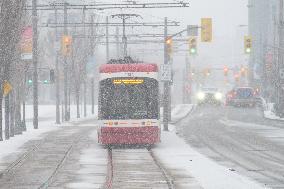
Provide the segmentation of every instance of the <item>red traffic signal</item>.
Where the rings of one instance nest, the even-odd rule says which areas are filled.
[[[224,68],[224,75],[227,76],[228,76],[229,69],[226,65]]]

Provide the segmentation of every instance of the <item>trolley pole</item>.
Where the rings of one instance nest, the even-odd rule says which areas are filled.
[[[127,55],[127,43],[126,28],[126,19],[128,19],[132,17],[138,17],[143,18],[139,15],[135,14],[115,14],[117,15],[112,15],[112,18],[117,17],[121,19],[122,19],[123,32],[122,36],[123,34],[122,38],[123,48],[123,56],[126,57]]]
[[[170,90],[169,81],[164,81],[164,87],[163,104],[163,117],[164,131],[168,131],[169,113],[169,96]],[[164,64],[167,65],[169,64],[168,48],[166,42],[168,38],[167,25],[167,17],[166,17],[164,22]]]
[[[33,0],[32,3],[32,18],[33,36],[33,53],[32,51],[33,59],[33,108],[34,114],[33,123],[34,129],[38,129],[38,62],[37,64],[38,58],[38,43],[37,45],[38,40],[37,21],[37,0]]]

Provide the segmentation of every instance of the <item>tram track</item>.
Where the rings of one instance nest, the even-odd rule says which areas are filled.
[[[65,153],[63,157],[58,164],[53,172],[47,180],[38,187],[38,189],[47,189],[53,182],[53,181],[57,174],[59,170],[62,166],[70,153],[73,148],[73,143],[72,146],[71,144]]]
[[[64,170],[65,163],[71,155],[73,153],[73,149],[77,148],[79,143],[81,139],[85,136],[83,130],[77,133],[71,128],[65,131],[67,132],[58,133],[55,140],[58,143],[53,143],[53,139],[52,141],[51,138],[46,138],[35,144],[29,148],[29,150],[24,153],[18,158],[9,165],[8,165],[6,169],[0,173],[0,180],[1,184],[0,188],[18,188],[16,187],[25,188],[34,188],[43,189],[52,188],[54,184],[58,183],[58,177],[60,170]],[[58,146],[58,150],[54,148]],[[64,139],[61,137],[65,137]]]
[[[159,167],[163,174],[166,180],[168,185],[168,189],[175,189],[174,182],[174,181],[169,174],[158,160],[157,158],[151,149],[148,149],[149,152],[154,161],[158,167]]]
[[[108,171],[106,180],[105,185],[105,189],[117,189],[131,187],[131,183],[129,182],[129,178],[133,179],[133,183],[140,184],[144,182],[143,176],[149,175],[151,179],[144,183],[143,187],[148,188],[155,188],[159,189],[162,188],[171,189],[175,189],[174,181],[170,175],[155,155],[151,149],[145,148],[126,149],[118,148],[114,148],[110,147],[108,150]],[[125,173],[129,174],[125,177],[120,175]],[[148,171],[144,172],[145,166]],[[134,169],[132,165],[137,165]],[[140,162],[137,164],[133,163],[135,162]],[[116,176],[119,176],[119,179],[116,178]],[[121,173],[119,175],[117,173]],[[125,178],[126,180],[122,180]],[[147,167],[150,166],[151,168]],[[140,187],[136,185],[139,188]]]
[[[31,154],[35,152],[43,142],[42,140],[40,143],[33,145],[33,147],[23,154],[9,165],[8,166],[4,171],[0,172],[0,179],[4,177],[7,174],[11,172],[27,159],[29,158]]]

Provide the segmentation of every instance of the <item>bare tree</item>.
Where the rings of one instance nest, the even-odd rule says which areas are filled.
[[[0,86],[2,89],[4,80],[10,81],[13,76],[10,74],[12,69],[14,71],[18,68],[11,65],[15,61],[17,54],[18,56],[17,49],[17,45],[19,41],[21,32],[21,25],[23,10],[22,12],[25,1],[21,0],[3,0],[1,4],[0,21],[0,62],[1,66],[0,79]],[[5,138],[9,140],[10,134],[10,124],[9,126],[10,121],[9,117],[10,111],[9,98],[9,94],[5,98]],[[0,97],[0,140],[3,140],[3,136],[2,121],[2,105],[3,95],[1,92]]]

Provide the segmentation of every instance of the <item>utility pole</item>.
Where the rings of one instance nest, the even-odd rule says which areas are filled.
[[[84,73],[83,82],[83,87],[84,95],[83,93],[84,101],[84,117],[88,116],[87,115],[87,103],[86,105],[87,97],[87,78],[86,69],[87,59],[88,58],[84,57],[84,71],[83,75]],[[85,21],[86,17],[86,10],[84,6],[83,11],[83,23],[84,27],[83,30],[84,36],[83,40],[84,38],[84,43],[82,44],[86,45],[87,44],[86,39],[86,29],[85,25],[86,19]],[[88,55],[88,52],[87,53]]]
[[[127,38],[125,32],[126,34],[125,29],[125,16],[123,16],[123,35],[122,39],[123,47],[123,56],[126,57],[127,55]]]
[[[57,27],[55,27],[55,42],[57,47],[55,48],[56,52],[56,83],[56,124],[60,124],[60,94],[59,90],[60,88],[59,71],[59,47],[59,43],[57,35],[58,33]],[[55,25],[57,25],[58,14],[57,13],[57,9],[56,5],[54,5],[55,9]]]
[[[139,17],[143,18],[139,15],[135,14],[115,14],[117,15],[112,15],[112,18],[117,17],[121,19],[122,19],[123,34],[122,38],[123,48],[123,56],[126,57],[127,55],[127,40],[125,28],[126,26],[126,20],[132,17]]]
[[[117,58],[120,57],[120,51],[119,48],[120,50],[119,45],[119,28],[117,25],[116,30],[116,54]]]
[[[90,44],[91,42],[90,47],[91,47],[90,50],[90,55],[93,59],[94,53],[94,20],[93,16],[95,15],[92,15],[91,18],[91,39]],[[91,111],[93,115],[94,113],[94,102],[95,104],[94,99],[95,99],[94,94],[94,75],[92,76],[91,81],[91,105],[92,103]],[[94,74],[95,74],[95,71],[93,71],[93,75]]]
[[[108,22],[109,24],[108,17],[107,15],[106,20],[106,62],[110,61],[109,60],[109,27]]]
[[[164,131],[168,131],[169,113],[169,96],[170,90],[169,81],[164,81],[164,87],[163,104],[163,117]],[[164,22],[164,65],[168,65],[169,63],[168,47],[166,43],[167,43],[168,38],[167,23],[167,17],[166,17]]]
[[[71,113],[68,110],[68,74],[67,65],[68,67],[67,62],[67,58],[68,57],[64,56],[64,111],[65,121],[69,121],[70,117],[69,113]],[[65,36],[68,35],[67,26],[67,4],[65,1],[64,6],[64,34]]]
[[[33,62],[33,108],[34,114],[33,123],[34,129],[38,129],[38,37],[37,24],[38,20],[37,15],[37,0],[33,0],[32,3],[32,17],[33,35],[33,50],[32,54]]]
[[[27,69],[25,69],[24,79],[23,88],[23,94],[22,92],[23,96],[22,109],[22,119],[23,131],[27,131],[26,126],[26,89],[27,73]]]
[[[279,40],[279,50],[278,55],[279,53],[279,57],[278,66],[277,64],[278,69],[277,69],[279,73],[276,75],[278,75],[277,84],[278,82],[277,91],[277,98],[278,100],[276,110],[277,108],[277,113],[280,117],[284,117],[284,83],[283,72],[281,76],[281,74],[284,70],[284,59],[282,51],[280,49],[283,49],[284,47],[284,41],[283,34],[284,36],[283,28],[284,24],[283,11],[283,0],[279,0]]]

